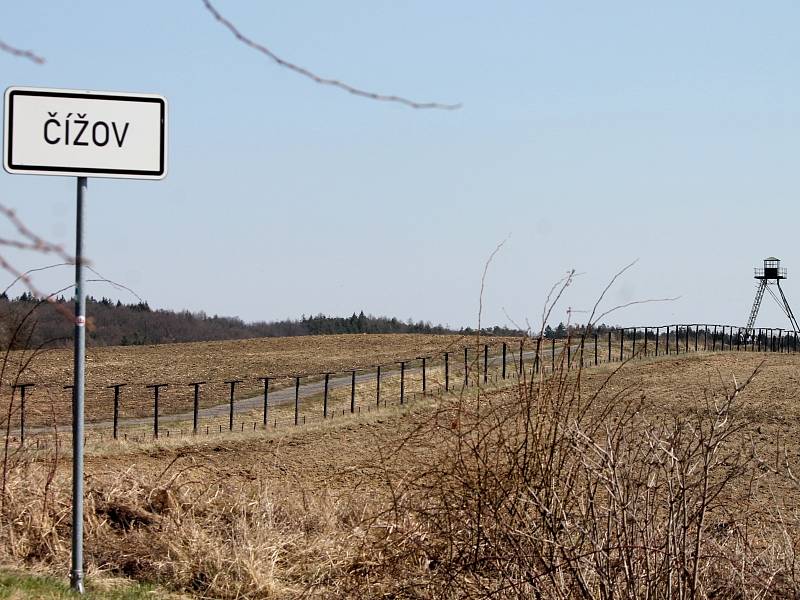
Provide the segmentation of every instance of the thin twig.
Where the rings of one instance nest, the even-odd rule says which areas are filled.
[[[354,87],[339,80],[322,77],[305,68],[281,58],[268,48],[246,36],[230,21],[220,14],[218,10],[213,6],[209,0],[202,0],[205,7],[217,21],[227,28],[240,42],[267,56],[278,65],[301,75],[319,84],[336,87],[354,95],[378,101],[399,103],[415,109],[430,109],[453,110],[461,108],[461,104],[447,104],[435,102],[418,102],[400,96],[379,94]]]
[[[93,268],[88,266],[85,267],[99,277],[99,279],[89,279],[88,282],[103,282],[108,283],[117,288],[122,289],[127,291],[133,295],[142,303],[144,302],[143,298],[132,289],[124,285],[111,280],[105,277]]]
[[[104,276],[91,266],[84,264],[84,267],[96,275],[98,279],[88,279],[87,282],[102,282],[107,283],[118,289],[124,290],[136,297],[139,302],[144,302],[143,298],[132,289],[124,285],[109,279]],[[74,266],[74,263],[68,262],[66,263],[58,263],[37,268],[30,269],[18,276],[3,290],[2,294],[7,294],[12,287],[22,279],[27,283],[27,277],[34,272],[38,272],[64,266]],[[54,294],[49,294],[50,298]]]
[[[55,253],[67,262],[74,260],[66,253],[61,246],[52,244],[46,241],[29,230],[17,216],[15,211],[1,204],[0,205],[0,215],[4,216],[12,225],[22,237],[28,240],[35,250],[47,253]]]
[[[25,277],[26,277],[35,272],[37,272],[63,266],[72,266],[73,263],[66,262],[64,263],[60,263],[49,265],[42,267],[30,269],[18,276],[3,290],[2,294],[7,294],[14,285]]]
[[[639,259],[636,259],[621,269],[613,276],[600,295],[594,305],[587,321],[588,325],[593,327],[604,317],[618,310],[635,305],[658,302],[676,301],[681,296],[666,298],[662,298],[646,299],[634,301],[615,306],[596,316],[597,310],[600,304],[608,292],[615,283],[624,273],[637,264]]]
[[[0,50],[18,57],[26,58],[37,64],[45,64],[45,59],[31,51],[19,49],[9,45],[0,40]]]
[[[592,325],[604,317],[616,311],[635,305],[660,302],[669,302],[679,300],[680,296],[675,297],[661,298],[646,299],[634,301],[615,306],[602,313],[591,323]]]
[[[479,298],[479,305],[477,326],[478,332],[478,340],[480,339],[483,304],[483,297],[485,286],[485,280],[490,266],[494,258],[511,236],[509,235],[496,246],[489,256],[485,263],[481,279]]]

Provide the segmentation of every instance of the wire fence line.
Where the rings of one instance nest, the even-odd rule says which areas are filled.
[[[565,338],[525,337],[513,342],[476,343],[432,355],[417,356],[372,366],[317,373],[257,375],[216,381],[150,382],[115,382],[101,387],[106,396],[85,415],[90,430],[85,440],[154,440],[163,438],[277,429],[308,424],[403,405],[416,398],[460,391],[468,387],[513,383],[562,368],[588,367],[640,358],[720,351],[788,353],[798,352],[798,332],[776,328],[747,329],[743,327],[718,324],[677,324],[657,326],[572,331]],[[71,384],[19,382],[14,383],[3,427],[11,441],[45,447],[58,442],[68,431]],[[136,402],[129,397],[136,388],[140,393]],[[145,392],[150,395],[148,403],[140,399]],[[260,389],[257,395],[252,392],[256,383]]]

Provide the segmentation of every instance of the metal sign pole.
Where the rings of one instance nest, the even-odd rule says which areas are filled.
[[[87,188],[87,177],[77,177],[76,240],[75,265],[75,307],[73,400],[72,411],[73,473],[72,490],[73,494],[72,511],[72,562],[70,576],[71,589],[80,594],[84,594],[83,552],[83,503],[84,499],[83,474],[84,410],[85,340],[85,296],[83,262],[84,201]]]
[[[2,168],[10,174],[77,176],[77,208],[75,270],[74,373],[72,400],[73,478],[71,589],[80,593],[84,593],[83,542],[84,474],[83,470],[85,366],[85,299],[83,259],[84,203],[87,187],[87,177],[102,177],[158,180],[167,174],[167,99],[158,95],[11,86],[5,90],[3,107]],[[70,119],[77,114],[81,120]],[[153,416],[157,423],[158,413]]]

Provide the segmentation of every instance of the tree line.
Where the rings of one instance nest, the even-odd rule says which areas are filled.
[[[247,323],[238,317],[210,316],[203,312],[177,311],[162,309],[153,310],[146,301],[128,304],[103,297],[99,299],[87,296],[87,343],[94,346],[162,344],[166,343],[312,335],[379,333],[466,334],[474,332],[470,327],[457,329],[424,321],[402,320],[390,317],[367,315],[362,311],[347,317],[328,316],[321,314],[277,321]],[[74,313],[73,301],[58,296],[53,303],[42,302],[26,292],[15,298],[0,294],[0,332],[5,348],[13,335],[18,323],[22,322],[26,314],[32,311],[13,346],[70,346],[73,329],[71,320],[65,316]],[[522,335],[519,330],[496,326],[484,329],[484,333],[495,335]]]

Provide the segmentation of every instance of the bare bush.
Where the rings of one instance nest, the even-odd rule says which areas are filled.
[[[419,426],[416,435],[436,450],[430,467],[418,473],[395,463],[385,466],[385,477],[394,500],[391,507],[372,522],[364,554],[374,558],[354,585],[370,581],[376,592],[427,597],[643,598],[784,597],[797,591],[793,561],[796,532],[786,515],[776,526],[743,528],[754,500],[753,482],[762,475],[744,442],[746,423],[737,418],[736,399],[749,382],[712,395],[684,414],[653,417],[642,391],[630,388],[613,389],[613,373],[591,393],[581,392],[581,369],[568,373],[563,356],[560,371],[539,378],[534,386],[518,385],[511,393],[465,396],[452,401]]]

